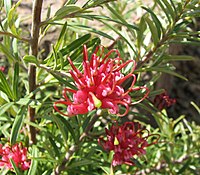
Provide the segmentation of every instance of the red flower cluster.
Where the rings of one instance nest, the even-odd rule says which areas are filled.
[[[30,161],[27,160],[27,148],[24,148],[21,142],[16,144],[12,146],[8,145],[2,146],[4,145],[0,144],[0,158],[1,156],[0,163],[0,167],[4,167],[4,166],[9,169],[12,170],[13,168],[11,163],[10,160],[11,159],[15,162],[16,166],[22,170],[26,170],[29,169],[30,165]]]
[[[166,91],[164,92],[163,93],[156,96],[154,100],[154,104],[160,111],[165,108],[168,107],[172,106],[175,102],[176,104],[176,99],[173,99],[169,97]]]
[[[146,91],[145,95],[138,101],[134,103],[138,103],[148,96],[149,92],[148,88],[144,87],[134,87],[136,80],[136,76],[132,73],[135,69],[135,60],[129,60],[124,63],[118,51],[114,49],[110,51],[102,58],[102,53],[99,57],[97,53],[99,49],[98,47],[89,60],[86,46],[84,44],[83,51],[83,73],[78,69],[75,66],[70,58],[68,58],[70,64],[73,70],[69,72],[74,80],[78,90],[66,88],[63,91],[63,96],[65,100],[61,100],[54,103],[54,109],[63,115],[67,116],[71,116],[79,114],[85,114],[97,108],[108,109],[109,113],[113,114],[117,114],[119,116],[123,116],[127,114],[129,109],[129,104],[131,104],[131,97],[127,94],[132,91],[137,91],[143,89],[147,90]],[[128,75],[124,76],[121,72],[122,69],[126,67],[129,63],[133,63],[132,70]],[[121,85],[126,80],[131,77],[133,77],[132,83],[129,89],[125,91]],[[67,106],[67,113],[61,111],[58,106],[60,104]],[[124,106],[126,110],[122,115],[119,110],[119,105]],[[108,58],[114,51],[118,57],[115,58]],[[70,100],[67,93],[73,93],[73,101]]]
[[[153,142],[149,144],[147,141],[148,138],[154,134],[150,135],[148,130],[146,129],[141,129],[141,125],[137,122],[125,122],[122,126],[114,125],[111,126],[110,130],[106,129],[105,129],[107,136],[107,140],[102,139],[104,138],[99,138],[98,143],[107,151],[114,151],[114,157],[113,155],[112,165],[115,166],[123,164],[132,165],[134,165],[134,163],[131,159],[136,155],[138,156],[142,155],[146,153],[145,148],[151,145],[156,143],[159,138],[158,134],[157,136],[158,136],[156,142]],[[148,134],[147,136],[143,136],[144,132],[145,130]]]

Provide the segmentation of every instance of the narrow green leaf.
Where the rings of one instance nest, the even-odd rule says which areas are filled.
[[[185,172],[186,174],[185,170],[187,170],[190,165],[190,164],[192,160],[192,159],[190,156],[187,161],[183,164],[182,168],[176,173],[179,174],[183,174]]]
[[[13,102],[8,102],[10,103],[6,103],[0,107],[0,116],[1,116],[15,103]]]
[[[64,56],[68,54],[72,51],[74,50],[83,44],[90,39],[91,35],[92,34],[87,34],[77,39],[67,46],[60,50],[60,51],[62,54]]]
[[[84,121],[82,125],[83,131],[84,131],[86,127],[87,127],[89,122],[91,118],[91,114],[90,116],[87,116],[87,117]],[[96,111],[92,112],[94,113],[95,112],[96,114]]]
[[[110,175],[110,169],[111,168],[107,167],[100,166],[100,168],[107,174],[105,175]]]
[[[195,18],[200,17],[200,10],[194,10],[192,11],[188,11],[183,14],[183,17],[191,17],[189,18],[193,17],[197,17]]]
[[[155,71],[167,73],[180,78],[186,81],[188,81],[188,79],[181,75],[175,72],[174,71],[167,68],[166,70],[166,68],[156,67],[153,67],[149,68],[144,68],[136,70],[134,71],[137,72],[141,72],[146,71],[144,72],[149,71]]]
[[[71,135],[75,142],[77,141],[76,135],[73,128],[70,123],[66,118],[62,117],[60,117],[61,122],[64,123],[64,124]],[[55,117],[56,117],[56,116],[55,115]]]
[[[59,48],[62,47],[61,45],[64,40],[65,42],[65,35],[68,23],[67,25],[67,21],[66,23],[64,23],[58,39],[54,47],[54,51],[53,49],[54,52],[44,61],[47,61],[47,64],[51,63],[52,61],[53,63],[53,56],[55,59],[55,53],[59,52],[57,53],[61,54],[60,53],[64,54],[62,53],[63,51],[61,52],[62,48],[60,51]],[[66,47],[68,46],[64,47],[64,50]],[[66,54],[68,54],[67,52]],[[66,55],[62,55],[64,56]]]
[[[164,89],[160,89],[158,90],[150,91],[149,95],[147,96],[149,97],[153,97],[151,96],[155,97],[155,96],[160,94],[166,91]]]
[[[37,103],[36,100],[31,99],[28,97],[24,97],[26,98],[20,98],[17,102],[16,100],[16,104],[23,105],[21,106],[28,105],[34,105],[32,104]]]
[[[71,4],[75,4],[78,0],[69,0],[68,2],[67,0],[67,5]]]
[[[10,62],[12,62],[16,59],[15,58],[11,53],[9,49],[8,51],[8,48],[4,46],[4,45],[0,43],[0,51],[2,51],[7,57]]]
[[[111,29],[116,33],[122,38],[123,38],[125,42],[129,45],[131,49],[134,53],[136,56],[137,54],[137,53],[133,47],[133,46],[128,40],[125,36],[124,38],[124,35],[123,35],[115,28],[111,25],[107,23],[102,20],[98,20],[101,22],[105,25]]]
[[[85,18],[91,20],[97,19],[95,20],[101,20],[110,21],[118,24],[123,25],[130,29],[135,30],[139,30],[138,27],[138,26],[132,24],[126,23],[128,22],[124,23],[118,20],[110,18],[111,17],[98,15],[88,14],[81,14],[77,16],[80,17]]]
[[[50,71],[51,75],[55,77],[59,82],[60,83],[65,85],[73,89],[77,88],[69,82],[64,78],[58,75],[52,71],[51,72]]]
[[[113,14],[115,15],[117,19],[119,19],[122,23],[123,24],[128,27],[128,28],[131,32],[133,28],[135,31],[135,28],[130,27],[130,26],[126,20],[125,20],[121,14],[120,14],[114,9],[110,6],[108,5],[110,4],[106,4],[106,6],[112,13]]]
[[[30,122],[30,120],[26,119],[25,118],[24,123],[30,126],[32,126],[39,130],[46,132],[47,132],[47,129],[44,127],[34,122]]]
[[[170,15],[168,11],[164,5],[163,4],[161,0],[157,0],[156,3],[158,3],[161,8],[165,14],[170,24],[172,22],[172,18],[171,20]]]
[[[179,122],[185,118],[185,115],[181,115],[181,116],[174,120],[173,122],[173,126],[174,126],[179,123]]]
[[[7,120],[7,121],[4,122],[10,122],[8,123],[3,124],[5,125],[0,126],[0,134],[3,134],[4,136],[4,138],[10,138],[10,132],[11,122]],[[1,120],[2,122],[2,117]]]
[[[179,40],[175,41],[177,40],[173,40],[168,43],[182,44],[191,45],[197,46],[200,46],[200,42],[198,41],[199,42],[195,41],[177,41]]]
[[[175,15],[177,15],[177,10],[175,5],[173,1],[174,0],[170,0],[171,5],[173,8],[173,12],[174,10]]]
[[[151,16],[153,21],[155,24],[157,31],[159,39],[161,38],[162,31],[163,33],[164,31],[164,30],[160,21],[153,11],[150,9],[146,7],[142,6],[143,9],[150,13]]]
[[[147,87],[151,87],[157,82],[161,75],[161,73],[158,73],[153,76],[152,77],[150,81],[149,79],[149,82],[145,84]],[[150,94],[152,92],[150,89]]]
[[[144,40],[144,36],[142,35],[144,35],[144,31],[145,31],[147,26],[144,19],[144,16],[142,16],[140,20],[139,27],[138,25],[139,29],[138,31],[137,29],[137,44],[138,48],[140,48]]]
[[[32,157],[33,160],[37,160],[37,162],[42,162],[45,163],[43,162],[47,163],[52,162],[53,163],[57,163],[57,160],[53,159],[49,156],[43,156],[39,157],[39,152],[39,150],[37,155],[38,155],[37,157]]]
[[[38,160],[37,159],[33,159],[39,156],[39,152],[38,148],[34,145],[32,147],[32,154],[31,158],[32,156],[31,164],[30,168],[28,172],[28,175],[36,175],[37,171]]]
[[[13,6],[9,11],[8,14],[8,18],[7,19],[9,27],[11,30],[11,31],[14,35],[18,35],[17,29],[15,25],[16,20],[17,16],[16,9],[20,4],[22,0],[20,0],[14,5]]]
[[[62,54],[59,50],[57,53],[60,60],[61,69],[65,68],[64,67],[64,59]]]
[[[177,4],[177,9],[179,13],[181,13],[183,9],[182,4],[183,3],[179,2]]]
[[[1,70],[0,72],[0,91],[3,91],[10,99],[14,100],[14,96],[12,91],[7,81],[5,76]]]
[[[67,26],[67,22],[65,22],[63,26],[58,39],[54,47],[55,47],[55,50],[58,51],[58,50],[61,45],[61,43],[62,43],[66,32]]]
[[[18,99],[19,95],[19,89],[18,91],[19,86],[18,88],[19,78],[19,64],[17,61],[15,64],[14,71],[13,86],[13,94],[15,97],[15,99]]]
[[[99,38],[93,38],[93,39],[88,41],[85,43],[87,47],[88,48],[93,47],[93,52],[96,48],[96,47],[100,45],[101,41]],[[83,48],[81,45],[78,49],[77,47],[77,51],[76,49],[72,54],[73,55],[70,55],[71,60],[76,60],[74,59],[79,58],[77,57],[83,53]],[[64,65],[67,65],[68,63],[68,62],[67,60],[67,64]]]
[[[10,10],[12,5],[12,0],[4,0],[4,4],[6,11],[6,13],[7,15]]]
[[[54,65],[53,69],[55,70],[57,67],[58,63],[58,59],[54,46],[52,47],[53,49],[53,57],[55,61],[54,60]]]
[[[52,116],[60,131],[62,135],[65,142],[65,144],[67,144],[68,136],[68,129],[64,122],[61,120],[61,117],[59,117],[52,115]]]
[[[155,47],[159,41],[159,37],[157,29],[153,22],[147,17],[145,17],[145,20],[147,23],[151,32],[152,37]]]
[[[200,116],[200,107],[192,101],[193,102],[190,102],[195,109],[196,109]]]
[[[12,167],[13,167],[16,174],[17,175],[22,175],[22,174],[19,169],[16,165],[12,158],[11,157],[10,161],[12,165]]]
[[[140,160],[138,160],[134,158],[130,159],[132,160],[137,168],[142,169],[143,166],[142,165],[139,161]]]
[[[174,11],[172,7],[174,6],[167,1],[169,0],[162,0],[162,1],[165,5],[168,12],[171,16],[173,20],[175,20],[176,14]]]
[[[171,163],[170,154],[166,153],[168,152],[163,152],[163,157],[166,161],[169,166]]]
[[[96,29],[89,26],[83,25],[76,25],[72,24],[74,25],[70,25],[71,27],[76,28],[76,27],[82,29],[84,29],[90,32],[95,33],[106,38],[111,39],[109,40],[114,40],[114,38],[106,33],[105,33],[101,31]]]
[[[59,149],[56,144],[52,137],[50,136],[49,135],[49,140],[51,144],[51,149],[52,147],[55,153],[56,159],[57,157],[60,158],[60,154]]]
[[[80,166],[89,165],[90,163],[90,166],[93,162],[90,160],[79,160],[81,161],[77,161],[68,166],[68,169],[70,169]]]
[[[21,128],[24,122],[25,115],[24,115],[26,111],[26,108],[28,107],[24,106],[19,110],[19,111],[16,117],[15,118],[11,131],[10,142],[12,146],[16,141]]]
[[[183,55],[164,55],[166,56],[162,56],[164,57],[163,60],[167,62],[172,61],[194,61],[195,58],[193,56]]]
[[[36,57],[32,55],[27,55],[23,57],[23,60],[28,63],[33,63],[37,65],[39,64],[39,63]]]
[[[70,14],[77,12],[82,10],[83,9],[78,6],[74,5],[66,5],[68,6],[64,6],[59,9],[55,14],[54,16],[54,20],[62,19],[63,18]]]

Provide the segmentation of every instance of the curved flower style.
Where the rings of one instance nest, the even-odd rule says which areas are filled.
[[[13,169],[12,163],[11,165],[10,159],[11,159],[15,162],[16,166],[22,170],[26,170],[29,169],[30,165],[30,161],[27,160],[27,148],[24,148],[22,144],[23,143],[16,143],[16,144],[12,146],[8,145],[4,145],[0,144],[0,158],[1,156],[0,163],[0,167],[5,167],[11,170]]]
[[[168,107],[172,106],[175,102],[176,104],[176,99],[170,98],[166,91],[161,94],[157,95],[154,99],[154,104],[160,111],[165,108]]]
[[[137,122],[125,122],[122,126],[114,125],[111,126],[110,130],[106,129],[105,129],[107,137],[107,141],[100,137],[98,140],[99,144],[107,151],[114,151],[114,157],[113,155],[112,165],[115,166],[123,164],[132,165],[134,165],[134,163],[131,159],[136,155],[138,156],[143,155],[146,153],[145,148],[153,144],[156,144],[158,140],[159,139],[159,135],[154,134],[150,135],[148,130],[146,129],[141,129],[141,125]],[[148,144],[147,140],[150,136],[154,136],[158,136],[158,137],[156,141]],[[146,136],[142,136],[145,130],[149,134]]]
[[[86,46],[84,44],[83,49],[83,73],[78,69],[75,66],[70,58],[67,58],[72,68],[69,72],[74,80],[78,90],[75,90],[67,88],[63,89],[63,96],[65,100],[61,100],[54,103],[54,109],[63,115],[67,116],[71,116],[79,114],[85,114],[97,108],[108,109],[109,113],[113,114],[117,114],[119,116],[123,116],[127,114],[129,109],[129,104],[131,104],[131,97],[127,94],[132,91],[137,91],[145,88],[145,96],[133,104],[138,103],[148,96],[149,92],[148,88],[144,87],[134,87],[136,81],[136,77],[133,73],[136,65],[134,60],[129,60],[124,63],[118,51],[114,49],[110,51],[102,58],[102,53],[99,57],[97,54],[99,48],[96,49],[89,60]],[[122,83],[132,76],[133,80],[129,89],[125,91],[122,86]],[[129,74],[125,76],[121,72],[122,69],[126,67],[129,63],[133,63],[133,67]],[[59,110],[57,104],[62,104],[67,106],[67,114]],[[126,110],[122,115],[119,111],[119,105],[124,106]],[[114,52],[117,54],[117,58],[108,58]],[[67,93],[73,93],[73,101],[70,100]]]

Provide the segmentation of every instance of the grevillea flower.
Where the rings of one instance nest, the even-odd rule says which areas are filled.
[[[86,46],[84,44],[83,51],[83,72],[77,69],[70,58],[68,58],[69,63],[73,69],[69,71],[75,83],[77,90],[66,88],[63,90],[63,94],[64,100],[61,100],[54,103],[54,109],[63,115],[67,116],[71,116],[79,114],[85,114],[97,108],[108,109],[108,112],[112,114],[116,114],[119,116],[123,116],[127,114],[129,110],[129,105],[132,104],[138,103],[148,96],[149,90],[145,87],[135,87],[136,77],[133,73],[136,65],[134,60],[129,60],[124,63],[118,51],[114,49],[109,51],[104,57],[103,55],[103,50],[99,57],[98,55],[99,47],[94,52],[89,60]],[[131,97],[129,96],[129,92],[142,90],[143,88],[145,91],[145,95],[135,102],[131,103]],[[122,86],[122,83],[132,76],[133,80],[129,89],[125,91]],[[121,70],[131,63],[133,64],[131,71],[126,75],[122,74]],[[57,105],[62,104],[67,106],[67,113],[61,111]],[[122,115],[119,109],[119,105],[124,106],[126,110]],[[69,97],[68,98],[69,93],[73,93],[73,100],[71,101]],[[117,56],[114,58],[110,58],[111,53],[116,53]]]
[[[22,170],[26,170],[29,169],[30,165],[30,161],[28,160],[27,159],[27,148],[23,147],[22,143],[16,143],[16,144],[12,146],[8,145],[4,145],[0,144],[0,167],[5,167],[11,170],[13,169],[10,158],[11,159],[12,159],[16,165],[16,166]]]
[[[145,148],[153,144],[157,143],[158,139],[159,139],[159,135],[154,134],[150,135],[148,130],[146,129],[142,129],[140,124],[137,122],[125,122],[123,125],[119,126],[118,124],[114,125],[113,124],[109,130],[106,127],[105,131],[107,136],[107,140],[104,140],[101,136],[98,140],[99,144],[107,151],[113,151],[114,153],[112,163],[113,166],[122,165],[120,164],[134,165],[134,163],[132,160],[136,155],[139,156],[146,154]],[[147,140],[150,136],[154,136],[153,135],[157,137],[156,141],[149,144]],[[145,131],[148,134],[145,136],[143,136]]]
[[[176,99],[170,98],[166,91],[161,94],[157,95],[154,99],[154,104],[160,111],[165,108],[168,107],[172,106],[175,102],[176,104]]]

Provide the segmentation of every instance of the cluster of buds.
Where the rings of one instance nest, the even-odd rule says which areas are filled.
[[[171,106],[175,103],[176,103],[176,99],[172,98],[170,98],[166,91],[161,94],[157,95],[154,99],[154,104],[158,109],[158,110],[162,111],[161,110]]]
[[[55,110],[65,116],[73,116],[79,114],[85,114],[93,110],[98,108],[107,109],[110,114],[114,114],[120,116],[124,116],[128,113],[130,104],[138,103],[144,99],[148,96],[149,92],[148,88],[143,86],[141,87],[135,87],[136,77],[133,73],[136,65],[134,60],[123,61],[118,51],[114,49],[110,51],[103,57],[103,50],[99,57],[97,53],[99,50],[99,48],[96,49],[89,60],[86,46],[84,44],[83,51],[83,72],[76,68],[71,59],[67,58],[72,68],[69,72],[75,83],[77,90],[66,88],[63,90],[63,94],[64,100],[60,100],[54,103]],[[141,99],[132,102],[130,97],[129,92],[134,91],[139,91],[145,89],[145,93]],[[132,77],[133,80],[131,86],[125,91],[122,85],[127,79]],[[123,68],[130,64],[131,62],[133,65],[131,70],[126,76],[121,72]],[[67,109],[67,113],[60,110],[59,105],[65,105]],[[119,107],[120,105],[125,107],[125,112],[121,113]],[[117,56],[114,58],[110,58],[111,53],[116,53]],[[73,94],[73,100],[71,101],[69,97],[69,93]]]
[[[149,131],[146,129],[142,129],[140,124],[137,122],[125,122],[123,125],[119,126],[118,124],[114,125],[113,124],[109,130],[106,127],[105,131],[107,136],[107,140],[104,140],[104,138],[99,138],[99,144],[107,151],[113,151],[114,153],[112,164],[113,166],[122,165],[120,164],[134,165],[133,159],[135,155],[136,156],[140,156],[145,154],[146,153],[145,148],[153,144],[156,144],[158,139],[159,139],[159,135],[153,134],[149,134]],[[157,136],[156,141],[152,142],[153,143],[148,143],[147,139],[152,136]],[[144,135],[146,132],[146,136]]]
[[[22,143],[16,143],[16,144],[11,146],[9,145],[4,145],[0,144],[0,158],[1,156],[0,163],[0,167],[5,167],[11,170],[13,170],[13,167],[11,163],[11,159],[13,160],[16,166],[22,170],[26,170],[29,169],[30,165],[31,162],[27,159],[27,148],[23,147]]]

